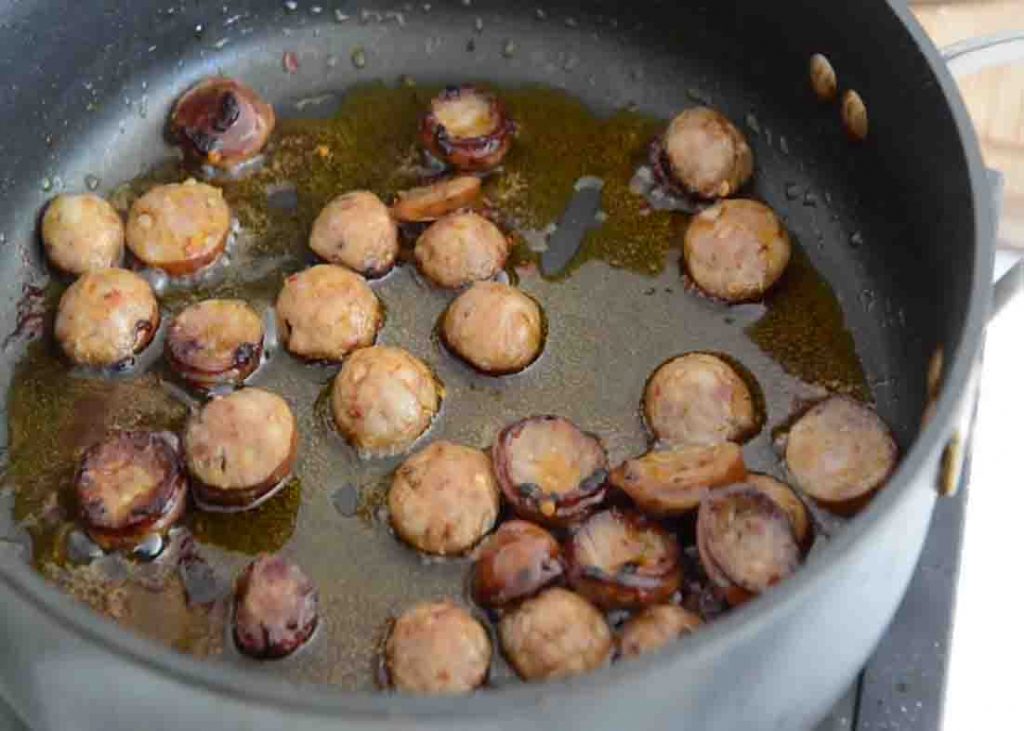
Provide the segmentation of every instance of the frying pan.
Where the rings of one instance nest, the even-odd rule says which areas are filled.
[[[919,555],[943,473],[954,473],[991,295],[992,201],[973,132],[949,73],[905,8],[877,0],[855,3],[781,2],[544,2],[540,8],[476,0],[420,4],[231,2],[222,4],[136,1],[97,3],[0,2],[0,108],[6,134],[0,139],[0,298],[0,331],[14,332],[24,287],[40,282],[45,270],[34,235],[37,213],[61,183],[75,189],[88,174],[109,182],[131,179],[169,153],[157,141],[172,99],[194,79],[217,71],[244,79],[277,104],[346,89],[360,82],[412,75],[424,84],[479,79],[504,87],[532,83],[564,88],[600,112],[631,104],[662,119],[703,96],[732,118],[777,136],[750,135],[757,161],[755,194],[779,210],[814,266],[832,286],[854,340],[879,412],[894,429],[903,451],[903,462],[885,490],[781,588],[733,612],[664,653],[574,679],[538,685],[512,684],[462,699],[411,698],[291,684],[271,670],[199,662],[118,629],[50,586],[7,550],[0,561],[4,651],[0,660],[3,696],[34,728],[207,727],[244,728],[528,728],[581,727],[806,728],[823,716],[869,655],[900,600]],[[632,323],[630,348],[653,360],[665,323],[638,317],[618,296],[616,280],[594,275],[554,297],[560,306],[603,311],[617,324]],[[872,127],[867,142],[854,146],[843,140],[835,107],[818,105],[808,91],[807,62],[816,51],[828,53],[844,87],[854,87],[866,101]],[[928,396],[926,372],[936,350],[943,352],[942,386],[926,426],[920,424]],[[640,384],[648,371],[606,347],[607,372],[624,372]],[[23,348],[15,339],[0,356],[0,374],[8,384]],[[821,193],[817,207],[785,196],[792,185]],[[280,68],[283,52],[295,52],[302,65],[291,75]],[[570,381],[551,358],[552,389]],[[681,338],[678,350],[690,349],[700,341]]]

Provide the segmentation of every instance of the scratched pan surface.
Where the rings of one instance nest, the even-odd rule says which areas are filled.
[[[519,266],[508,273],[545,308],[550,330],[544,356],[525,373],[502,379],[480,378],[453,360],[437,342],[433,327],[452,295],[430,288],[406,265],[373,285],[388,311],[380,342],[405,347],[431,364],[446,387],[442,413],[421,444],[442,437],[485,448],[503,424],[535,413],[560,413],[603,438],[613,462],[643,451],[648,440],[637,411],[645,380],[662,361],[689,350],[724,352],[747,367],[759,383],[768,415],[765,429],[744,448],[750,467],[781,474],[770,433],[827,386],[873,399],[906,448],[916,430],[923,399],[923,366],[934,344],[958,332],[971,268],[944,272],[942,288],[920,275],[921,267],[937,266],[930,248],[963,238],[942,209],[905,227],[903,214],[942,187],[902,171],[898,162],[928,149],[926,139],[899,145],[883,123],[874,142],[858,151],[843,140],[834,107],[819,106],[808,91],[805,70],[813,45],[772,48],[773,63],[765,63],[738,39],[756,37],[767,18],[690,5],[673,10],[679,28],[669,33],[598,2],[585,14],[551,5],[542,13],[478,1],[394,7],[285,5],[168,8],[113,20],[148,44],[105,48],[95,59],[50,75],[69,89],[39,115],[29,172],[5,181],[3,293],[17,303],[24,283],[43,285],[50,307],[61,285],[47,282],[35,235],[35,218],[48,196],[93,185],[125,204],[145,181],[181,176],[161,135],[168,105],[192,80],[217,71],[240,77],[265,94],[285,119],[270,157],[308,161],[260,179],[266,187],[227,184],[230,199],[245,212],[227,280],[189,292],[173,292],[162,302],[168,316],[194,297],[239,294],[261,309],[270,305],[282,277],[310,263],[303,244],[311,217],[330,193],[366,186],[388,195],[411,177],[381,173],[407,162],[417,106],[432,85],[478,79],[508,93],[528,121],[508,167],[548,183],[547,200],[489,183],[489,190],[522,237]],[[286,661],[260,666],[239,658],[223,637],[223,612],[190,609],[175,578],[155,592],[128,588],[113,602],[106,591],[126,568],[84,568],[68,560],[67,479],[75,453],[112,425],[178,426],[186,410],[159,363],[114,382],[67,378],[46,335],[33,346],[13,338],[3,355],[3,373],[14,385],[6,401],[10,444],[5,503],[21,525],[6,525],[8,535],[36,535],[35,561],[47,576],[129,625],[183,649],[290,677],[356,689],[374,686],[374,657],[388,618],[420,598],[463,595],[467,560],[425,561],[390,535],[378,502],[398,459],[361,461],[331,430],[323,396],[335,369],[301,364],[276,351],[251,382],[284,394],[300,419],[301,439],[297,482],[256,513],[211,519],[193,515],[188,524],[213,574],[202,577],[214,597],[256,549],[279,549],[299,562],[320,586],[323,623],[312,645]],[[792,273],[768,302],[727,309],[686,289],[677,260],[683,221],[665,224],[656,246],[615,219],[630,172],[642,161],[645,131],[697,101],[712,103],[741,125],[755,150],[756,174],[750,192],[780,212],[801,250]],[[548,224],[556,224],[579,175],[595,175],[584,154],[572,175],[555,153],[547,172],[535,154],[544,125],[563,125],[572,98],[589,110],[577,118],[596,128],[622,108],[636,111],[628,166],[604,175],[606,220],[591,231],[567,273],[549,279],[530,266],[530,249]],[[381,139],[338,122],[340,114],[390,113],[385,151],[366,146]],[[313,154],[321,142],[335,162],[316,173]],[[14,306],[3,314],[6,333],[15,330]],[[283,69],[284,53],[295,52],[298,70]],[[844,42],[823,28],[841,61]],[[148,570],[129,567],[128,585]],[[499,666],[493,680],[508,683],[508,672]],[[607,231],[621,233],[618,255]]]

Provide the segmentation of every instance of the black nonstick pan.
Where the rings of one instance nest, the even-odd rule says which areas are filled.
[[[954,471],[991,292],[992,218],[989,188],[966,113],[942,61],[904,7],[887,3],[547,2],[535,6],[474,0],[422,3],[196,2],[66,3],[0,3],[0,107],[6,133],[0,141],[0,332],[10,334],[0,355],[7,448],[0,559],[4,654],[0,662],[1,693],[33,727],[430,728],[806,728],[818,720],[853,679],[891,618],[913,570],[946,469]],[[503,178],[485,183],[521,246],[508,275],[543,305],[548,329],[544,355],[525,372],[503,380],[479,376],[449,356],[434,329],[451,296],[430,287],[406,265],[372,285],[388,309],[380,342],[403,346],[426,361],[446,385],[442,413],[429,434],[485,448],[505,424],[535,413],[560,413],[602,437],[613,463],[645,450],[647,438],[637,405],[647,377],[664,360],[693,349],[727,354],[758,382],[767,423],[744,450],[750,468],[781,474],[772,434],[802,408],[832,391],[871,402],[896,435],[902,457],[897,473],[864,511],[848,522],[818,515],[820,539],[795,577],[662,653],[567,681],[524,685],[497,659],[487,689],[467,698],[414,698],[375,691],[375,659],[387,620],[418,599],[464,594],[465,560],[426,562],[391,536],[379,511],[382,490],[400,459],[363,461],[330,430],[326,395],[334,368],[298,364],[275,353],[253,381],[286,396],[301,427],[298,479],[259,510],[234,516],[195,514],[185,522],[206,562],[189,587],[217,595],[255,551],[281,551],[302,563],[322,591],[322,623],[310,646],[286,661],[260,665],[237,655],[211,616],[196,611],[183,591],[116,594],[70,554],[65,486],[80,451],[110,426],[179,428],[189,404],[156,362],[142,374],[103,380],[68,371],[51,342],[48,314],[66,283],[49,275],[38,241],[38,213],[57,192],[96,190],[125,206],[148,185],[186,175],[165,138],[166,117],[178,94],[199,78],[220,73],[244,80],[274,103],[280,122],[268,154],[278,170],[218,183],[244,216],[230,275],[197,291],[244,297],[260,310],[271,305],[283,278],[313,262],[304,245],[312,219],[330,196],[353,187],[392,196],[419,173],[408,168],[418,114],[442,85],[474,81],[503,96],[520,129]],[[747,194],[777,210],[795,241],[795,256],[780,286],[765,301],[731,307],[699,296],[680,272],[679,242],[687,217],[662,211],[639,213],[628,185],[652,138],[679,109],[700,104],[715,106],[742,127],[754,150],[755,174]],[[807,64],[815,52],[828,55],[843,90],[856,89],[871,121],[866,140],[850,141],[838,105],[820,102],[811,91]],[[171,286],[160,305],[171,316],[199,295]],[[135,569],[131,581],[161,582],[159,559]],[[138,631],[130,633],[66,596],[68,592]],[[549,253],[539,258],[537,241],[552,223]]]

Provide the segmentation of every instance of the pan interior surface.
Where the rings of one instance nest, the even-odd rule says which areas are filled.
[[[93,187],[130,198],[138,190],[122,182],[179,175],[161,133],[174,96],[199,77],[222,71],[258,88],[286,119],[281,131],[342,159],[351,152],[337,122],[307,123],[303,119],[386,113],[396,129],[413,126],[415,109],[438,84],[477,80],[501,90],[521,113],[525,140],[576,115],[614,139],[603,120],[622,119],[641,158],[645,134],[684,107],[707,102],[740,124],[754,148],[756,171],[751,194],[778,210],[802,250],[788,279],[768,304],[726,308],[687,291],[678,271],[679,228],[665,226],[668,245],[654,257],[617,257],[606,248],[558,280],[545,280],[528,267],[518,269],[519,285],[544,305],[550,328],[545,355],[525,373],[505,380],[478,378],[444,352],[434,337],[435,322],[452,296],[427,287],[407,265],[373,286],[388,309],[380,343],[404,346],[430,364],[447,387],[443,411],[426,439],[446,438],[485,448],[504,423],[535,413],[556,412],[601,435],[614,462],[644,450],[646,438],[637,407],[647,377],[662,361],[689,350],[721,351],[740,361],[757,378],[766,399],[767,427],[745,449],[750,468],[781,474],[770,433],[825,387],[872,398],[907,450],[919,426],[928,356],[941,343],[951,352],[960,336],[974,264],[967,175],[931,176],[926,161],[939,150],[961,154],[955,127],[922,59],[909,52],[896,80],[842,34],[844,9],[826,23],[810,3],[773,9],[654,3],[629,19],[610,3],[592,3],[585,14],[549,3],[542,14],[479,1],[375,9],[372,3],[349,9],[240,4],[225,11],[190,6],[146,12],[133,6],[105,22],[86,17],[35,101],[25,99],[31,68],[2,101],[30,123],[3,144],[2,263],[3,333],[15,332],[26,286],[47,286],[36,235],[37,213],[54,193]],[[391,536],[375,508],[397,459],[360,461],[330,429],[325,394],[335,369],[299,365],[278,351],[252,382],[286,395],[299,418],[302,440],[298,481],[255,514],[193,519],[191,526],[222,584],[257,550],[281,550],[297,559],[318,584],[326,607],[323,626],[309,649],[271,668],[238,658],[217,625],[181,606],[161,616],[145,594],[127,596],[125,612],[156,617],[167,643],[265,672],[357,690],[373,686],[375,653],[387,618],[420,598],[462,594],[466,560],[426,562]],[[303,241],[312,217],[330,194],[361,186],[392,194],[398,183],[368,166],[328,166],[322,180],[300,189],[296,207],[275,211],[266,201],[253,212],[270,218],[237,257],[250,274],[215,294],[241,294],[260,310],[271,304],[281,277],[308,264]],[[83,394],[73,408],[90,413],[61,432],[71,450],[87,446],[102,427],[179,425],[185,409],[158,386],[154,383],[71,384]],[[37,430],[68,417],[67,404],[52,388],[62,368],[48,340],[27,346],[15,337],[0,358],[5,384],[30,382],[40,391],[34,401],[6,395],[3,428],[29,412]],[[818,104],[809,91],[805,66],[811,52],[827,49],[840,72],[866,98],[873,127],[867,143],[853,146],[842,136],[837,107]],[[361,498],[355,516],[336,508],[338,491],[352,488]],[[782,28],[818,18],[818,34],[787,34]],[[180,309],[191,295],[182,292],[164,301],[165,315]],[[57,579],[91,592],[77,577],[80,569],[62,569]],[[93,26],[108,43],[95,53],[84,39]],[[905,117],[906,97],[918,98],[921,122]],[[892,18],[873,32],[904,39]],[[45,476],[57,483],[69,475],[66,460]],[[296,54],[299,68],[289,73],[281,62],[287,51]],[[491,678],[499,686],[512,675],[500,665]],[[253,191],[238,185],[238,202],[255,200]],[[538,170],[513,155],[509,167]],[[55,510],[68,510],[64,494],[55,495]],[[846,29],[866,26],[852,14]],[[247,521],[244,534],[229,521]]]

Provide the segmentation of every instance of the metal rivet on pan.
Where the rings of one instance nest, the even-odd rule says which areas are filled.
[[[817,97],[824,102],[831,102],[836,98],[838,91],[837,77],[834,69],[827,57],[817,52],[810,58],[810,81],[812,89]]]
[[[943,452],[940,467],[938,485],[939,496],[946,497],[955,495],[958,489],[962,472],[964,459],[963,441],[959,432],[955,432],[948,442]]]
[[[847,90],[843,95],[841,105],[841,116],[844,129],[851,140],[859,142],[865,140],[868,134],[869,127],[867,110],[864,102],[860,95],[854,90]]]

